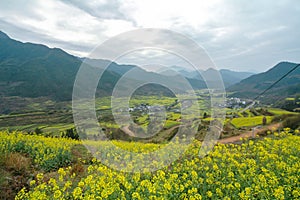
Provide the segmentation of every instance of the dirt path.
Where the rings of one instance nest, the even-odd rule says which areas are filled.
[[[121,130],[128,135],[132,137],[135,137],[135,133],[133,132],[129,129],[129,125],[122,127]]]
[[[252,131],[248,131],[246,132],[236,136],[231,137],[218,140],[218,142],[224,144],[228,143],[232,143],[240,141],[241,138],[245,138],[252,137],[253,133]],[[267,126],[255,129],[254,133],[254,137],[255,136],[259,133],[266,131],[266,130],[277,129],[279,128],[281,124],[279,123],[275,123],[277,124],[272,124]]]
[[[218,140],[218,142],[223,144],[232,143],[240,141],[241,138],[247,138],[252,137],[253,133],[252,131],[248,131],[239,135],[226,138]],[[277,124],[271,124],[267,126],[259,128],[256,128],[254,132],[254,136],[255,136],[259,133],[263,132],[267,130],[277,129],[279,128],[281,124],[279,123],[275,123]],[[136,135],[134,132],[129,129],[129,125],[122,127],[121,130],[128,135],[132,137],[135,137]],[[171,133],[174,129],[179,127],[179,125],[178,125],[176,126],[175,126],[170,129],[166,130],[167,133]]]

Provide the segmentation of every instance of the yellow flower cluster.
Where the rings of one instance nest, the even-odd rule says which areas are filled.
[[[26,135],[22,133],[18,132],[9,133],[0,131],[0,153],[4,154],[12,152],[17,152],[27,154],[32,158],[34,163],[39,166],[46,171],[48,171],[59,168],[59,167],[68,165],[71,161],[71,147],[76,144],[79,144],[79,141],[63,138],[57,139],[59,138],[48,138],[40,136],[34,135]]]
[[[31,188],[27,191],[24,189],[19,192],[16,199],[191,199],[195,200],[202,199],[300,199],[300,187],[299,183],[300,177],[300,136],[289,134],[290,130],[286,129],[281,133],[278,133],[278,137],[271,135],[261,140],[251,141],[245,141],[240,145],[230,144],[226,145],[218,144],[213,151],[203,158],[199,158],[200,142],[195,141],[182,157],[170,165],[154,172],[134,173],[127,173],[114,170],[106,166],[94,159],[92,164],[87,167],[85,176],[78,180],[71,175],[72,167],[62,168],[58,170],[59,177],[56,179],[51,179],[47,182],[40,182],[38,177],[36,182],[31,182]],[[133,148],[135,152],[140,152],[143,144],[135,143],[117,142],[119,146],[128,149]],[[147,152],[154,149],[158,149],[160,145],[148,144],[145,147]],[[111,152],[107,152],[107,157],[118,156]],[[143,162],[143,157],[135,162]],[[61,142],[56,141],[55,145]]]

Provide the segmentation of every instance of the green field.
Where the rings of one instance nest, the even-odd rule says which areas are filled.
[[[231,124],[235,126],[236,128],[247,127],[251,127],[255,126],[262,125],[263,116],[258,116],[254,117],[247,117],[235,118],[231,120]],[[266,116],[267,122],[268,125],[271,121],[273,117],[271,116]]]
[[[122,110],[126,109],[128,102],[130,108],[135,110],[130,112],[132,121],[146,131],[149,124],[149,119],[151,119],[151,115],[149,110],[140,110],[135,108],[157,105],[161,106],[166,114],[163,129],[157,135],[157,137],[151,138],[155,141],[166,142],[161,140],[170,138],[168,134],[172,134],[167,130],[181,124],[181,119],[196,120],[202,120],[203,123],[199,130],[202,138],[209,125],[210,121],[214,120],[210,115],[209,95],[205,93],[199,93],[196,99],[192,98],[188,95],[183,95],[177,98],[173,97],[157,96],[133,96],[127,103],[124,98],[117,98],[116,111],[118,114],[122,114]],[[58,136],[62,132],[74,128],[71,106],[71,102],[62,102],[57,104],[53,101],[41,99],[33,99],[32,102],[28,99],[26,99],[27,106],[20,107],[20,111],[0,116],[0,130],[18,130],[26,132],[33,132],[38,129],[46,135]],[[238,129],[245,127],[247,128],[255,126],[261,125],[263,116],[265,115],[269,124],[273,118],[278,116],[295,114],[295,113],[277,108],[261,107],[255,108],[241,112],[242,109],[232,109],[226,108],[227,117],[225,121],[221,122],[224,126],[227,137],[238,134]],[[111,97],[104,97],[102,98],[97,98],[95,103],[96,113],[100,127],[104,130],[106,134],[113,135],[114,139],[118,139],[119,134],[123,134],[120,128],[129,124],[116,124],[111,108]],[[182,104],[194,101],[195,99],[198,103],[201,112],[198,114],[191,112],[184,114],[180,114],[181,110]],[[94,128],[89,128],[86,133],[95,135],[97,130]],[[190,110],[197,110],[195,104],[191,104]],[[119,139],[125,140],[130,139],[123,135]],[[21,105],[21,99],[17,99],[19,104]],[[177,99],[185,99],[182,102]],[[203,118],[206,111],[206,118]],[[83,101],[82,108],[85,106]]]

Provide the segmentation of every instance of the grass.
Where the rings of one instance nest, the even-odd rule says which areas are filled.
[[[31,164],[31,159],[22,155],[19,153],[10,153],[6,156],[4,164],[9,171],[14,171],[14,173],[18,174],[22,174],[28,172],[29,169]]]
[[[13,198],[17,193],[17,192],[23,188],[23,187],[28,185],[27,184],[28,179],[35,178],[33,177],[32,164],[31,159],[20,153],[15,152],[9,153],[5,153],[1,152],[0,159],[0,189],[1,187],[0,199],[15,199]]]

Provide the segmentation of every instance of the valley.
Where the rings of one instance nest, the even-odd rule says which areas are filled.
[[[137,65],[122,64],[103,59],[79,58],[57,48],[52,48],[39,44],[25,43],[12,39],[4,33],[0,32],[0,186],[1,190],[0,199],[179,199],[300,199],[299,185],[297,181],[299,177],[300,127],[300,73],[296,63],[280,62],[266,72],[261,73],[241,72],[224,69],[188,70],[179,66],[173,66],[155,71],[147,71]],[[95,95],[77,100],[74,94],[74,83],[81,65],[86,65],[91,76],[103,75],[94,91]],[[131,95],[128,88],[136,84],[140,84]],[[217,74],[223,80],[221,85],[217,80]],[[130,76],[123,77],[129,72],[135,72]],[[96,111],[91,115],[84,115],[91,111]],[[83,115],[78,122],[76,116]],[[151,83],[143,84],[146,79]],[[90,76],[84,81],[89,82]]]

